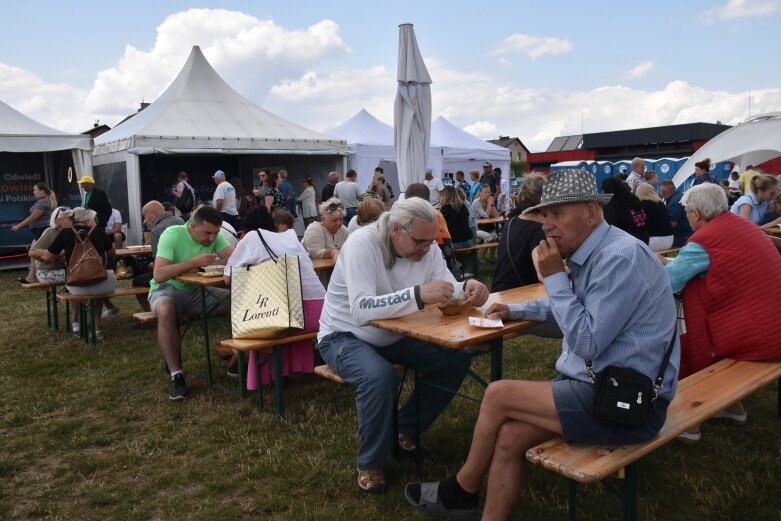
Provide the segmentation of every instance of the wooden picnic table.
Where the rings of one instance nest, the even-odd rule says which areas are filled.
[[[200,287],[202,300],[202,310],[201,314],[203,335],[204,339],[204,350],[207,366],[207,377],[209,384],[213,383],[210,354],[210,341],[208,327],[208,318],[212,310],[207,309],[206,302],[206,288],[212,287],[217,288],[227,288],[222,275],[218,276],[206,276],[199,272],[189,272],[178,276],[177,275],[176,280],[185,284],[196,285]]]
[[[374,327],[453,349],[474,347],[484,344],[491,344],[491,380],[497,380],[502,378],[502,350],[504,337],[513,334],[521,333],[539,324],[533,321],[505,321],[502,328],[488,329],[469,325],[469,316],[484,317],[484,312],[492,303],[517,304],[545,297],[547,293],[543,285],[539,283],[490,294],[487,304],[478,308],[473,308],[456,315],[446,316],[434,305],[427,306],[422,310],[404,317],[371,321]]]
[[[144,245],[140,246],[133,246],[119,249],[115,250],[115,257],[123,257],[137,255],[151,255],[152,251],[151,245]]]
[[[476,220],[477,224],[481,225],[502,224],[506,222],[507,218],[503,216],[491,218],[480,218]]]
[[[332,258],[323,258],[319,259],[312,259],[312,262],[315,272],[327,272],[333,270],[336,260]]]

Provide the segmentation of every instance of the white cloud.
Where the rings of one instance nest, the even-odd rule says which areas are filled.
[[[505,68],[509,68],[512,66],[512,62],[503,56],[501,56],[498,61],[501,66]]]
[[[704,13],[706,22],[709,23],[720,20],[732,20],[742,18],[755,17],[769,15],[778,9],[779,5],[779,0],[729,0],[727,4],[708,10]]]
[[[538,37],[517,33],[507,37],[499,43],[495,49],[491,51],[490,55],[499,55],[514,52],[519,52],[528,55],[533,61],[546,54],[561,54],[571,52],[575,46],[568,40],[552,37]]]
[[[326,20],[300,30],[292,30],[239,13],[217,10],[192,10],[170,16],[158,28],[158,38],[150,51],[127,47],[116,65],[99,73],[91,90],[80,89],[64,83],[48,83],[27,70],[0,64],[0,99],[42,123],[71,133],[88,129],[96,118],[112,126],[121,118],[135,110],[141,98],[153,102],[183,64],[192,44],[199,44],[210,61],[230,85],[268,110],[311,129],[322,130],[338,125],[363,108],[391,125],[396,91],[395,66],[380,65],[363,68],[348,68],[336,60],[350,52],[334,23]],[[434,81],[432,87],[433,117],[442,115],[454,124],[486,139],[502,135],[517,136],[533,151],[545,150],[552,139],[560,135],[581,133],[581,120],[586,133],[703,121],[735,124],[748,117],[747,93],[709,90],[677,80],[654,92],[617,85],[605,86],[587,91],[520,88],[517,84],[487,73],[454,69],[438,59],[428,57],[425,61]],[[781,106],[781,89],[756,89],[752,91],[752,113],[771,112]],[[323,60],[335,62],[337,66],[317,67]]]
[[[625,72],[622,76],[626,79],[637,79],[647,75],[654,67],[655,65],[653,61],[646,61]]]

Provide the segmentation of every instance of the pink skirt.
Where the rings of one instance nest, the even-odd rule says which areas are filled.
[[[311,339],[281,346],[282,366],[283,376],[293,373],[312,373],[314,369],[314,351]],[[324,299],[303,301],[304,318],[306,327],[302,332],[317,332],[319,328],[319,322]],[[274,381],[273,359],[261,360],[260,370],[261,384],[265,385]],[[251,351],[247,373],[246,386],[248,390],[255,390],[257,386],[257,380],[255,368],[256,353]]]

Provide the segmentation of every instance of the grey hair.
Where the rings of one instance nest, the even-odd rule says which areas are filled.
[[[344,207],[341,201],[337,197],[332,197],[327,200],[322,202],[319,206],[318,210],[321,215],[332,215],[339,214],[343,217],[345,213]],[[334,210],[329,210],[328,207],[333,204],[342,205],[342,207],[338,209]]]
[[[722,187],[716,184],[710,183],[705,183],[691,188],[682,196],[681,204],[685,206],[687,211],[696,210],[700,212],[705,221],[709,221],[729,210],[727,197]]]
[[[637,165],[644,164],[644,160],[643,159],[639,157],[635,157],[631,162],[632,170]]]
[[[435,210],[428,201],[418,197],[415,197],[398,202],[389,212],[383,213],[377,221],[378,236],[378,240],[384,263],[386,269],[392,268],[396,261],[396,255],[392,249],[391,230],[394,225],[398,225],[401,230],[408,231],[412,226],[414,219],[420,219],[427,222],[433,222],[437,220],[437,215]]]
[[[69,207],[61,206],[54,209],[51,214],[49,223],[51,228],[56,228],[56,221],[61,218],[66,218],[64,217],[70,218],[72,215],[72,211]]]
[[[91,219],[96,221],[97,214],[94,210],[82,207],[78,207],[73,210],[72,217],[73,223],[84,223]]]

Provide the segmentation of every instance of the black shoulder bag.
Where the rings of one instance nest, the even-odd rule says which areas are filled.
[[[658,375],[653,383],[649,378],[636,370],[612,365],[595,374],[592,360],[586,360],[586,370],[594,385],[594,392],[592,408],[593,416],[601,420],[617,424],[623,427],[637,427],[643,424],[651,407],[662,387],[663,379],[675,341],[676,333],[674,332],[664,357]]]

